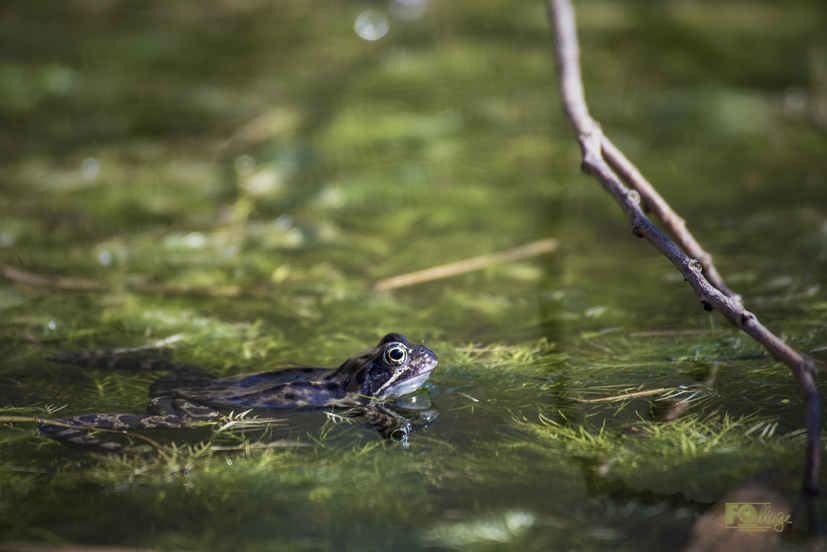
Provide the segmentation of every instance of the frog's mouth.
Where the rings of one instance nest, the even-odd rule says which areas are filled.
[[[402,382],[388,389],[378,398],[387,399],[394,399],[414,392],[427,381],[434,368],[416,376],[409,378]]]

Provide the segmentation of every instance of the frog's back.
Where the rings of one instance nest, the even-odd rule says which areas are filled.
[[[235,410],[242,409],[268,410],[273,409],[314,409],[332,406],[357,406],[361,402],[359,397],[350,393],[347,387],[339,382],[329,382],[303,379],[290,381],[281,381],[271,378],[256,381],[248,376],[244,385],[236,385],[235,382],[217,381],[203,387],[178,388],[173,390],[174,396],[186,399],[193,402],[219,408]]]
[[[302,380],[306,380],[323,375],[332,370],[325,368],[303,367],[297,367],[295,368],[284,368],[263,372],[223,378],[215,381],[216,384],[240,387],[252,387],[260,384],[264,382],[285,382]]]

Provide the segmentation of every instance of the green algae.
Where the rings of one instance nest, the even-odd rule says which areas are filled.
[[[793,496],[803,461],[803,413],[796,383],[785,367],[761,355],[761,349],[715,314],[709,315],[673,268],[630,232],[621,212],[578,172],[580,154],[559,109],[542,4],[501,1],[432,3],[420,21],[393,20],[389,36],[370,44],[351,31],[360,7],[281,2],[111,4],[12,2],[4,12],[0,69],[0,263],[36,273],[94,280],[100,289],[80,291],[6,283],[0,289],[0,416],[54,416],[99,412],[143,412],[154,374],[109,373],[50,364],[45,357],[60,350],[144,346],[179,335],[167,357],[229,375],[296,365],[334,366],[391,330],[428,345],[441,359],[427,390],[441,418],[404,445],[386,441],[354,419],[311,412],[230,425],[231,419],[190,432],[148,432],[162,453],[135,441],[136,454],[102,457],[71,451],[37,434],[34,423],[0,423],[0,540],[102,544],[188,550],[661,549],[681,547],[697,514],[754,474],[785,467],[785,489]],[[823,5],[801,1],[781,9],[769,2],[721,6],[705,3],[577,2],[588,100],[605,130],[682,214],[752,311],[789,343],[824,360],[826,172],[821,104],[824,87]],[[371,289],[380,279],[516,246],[552,235],[562,241],[560,252],[388,293]],[[685,398],[684,415],[668,423],[661,413]],[[657,389],[668,391],[605,402],[586,401]]]

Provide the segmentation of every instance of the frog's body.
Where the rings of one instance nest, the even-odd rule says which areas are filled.
[[[306,367],[282,369],[221,379],[197,366],[124,356],[124,351],[91,351],[59,353],[50,357],[53,362],[98,368],[138,370],[173,370],[170,374],[152,384],[149,391],[151,399],[147,415],[109,414],[94,414],[59,420],[66,424],[105,429],[187,428],[189,421],[210,421],[219,415],[216,409],[249,410],[344,408],[356,408],[379,430],[387,434],[401,429],[406,435],[411,426],[393,409],[376,401],[394,399],[413,392],[426,381],[437,364],[437,357],[427,347],[411,344],[400,334],[392,333],[385,336],[376,347],[355,355],[337,368],[331,369]],[[44,424],[40,429],[47,435],[62,442],[110,452],[123,448],[117,443],[106,441],[79,429]],[[434,418],[432,410],[428,415]]]

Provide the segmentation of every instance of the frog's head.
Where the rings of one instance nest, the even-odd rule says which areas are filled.
[[[392,399],[411,393],[423,385],[437,365],[438,360],[435,354],[423,345],[411,345],[403,335],[391,333],[383,337],[376,347],[356,355],[344,363],[336,372],[350,379],[348,387],[351,393],[382,399]]]

